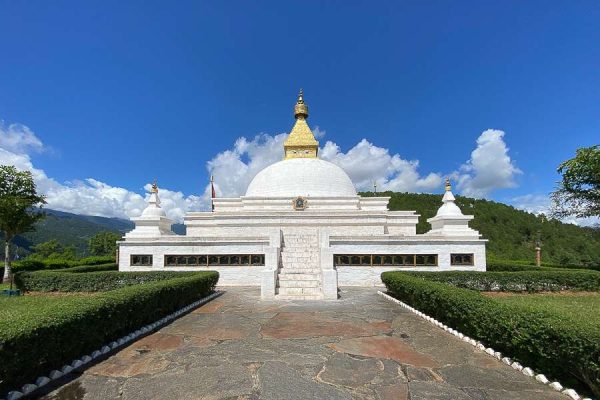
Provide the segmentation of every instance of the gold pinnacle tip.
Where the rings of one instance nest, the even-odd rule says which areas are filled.
[[[445,190],[447,191],[451,191],[451,186],[450,179],[447,177],[445,181]]]

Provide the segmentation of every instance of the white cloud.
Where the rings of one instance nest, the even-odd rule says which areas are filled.
[[[527,195],[518,196],[510,199],[508,202],[516,208],[538,215],[543,214],[547,216],[550,214],[551,204],[551,200],[548,195],[540,194],[525,194]],[[561,220],[561,222],[574,224],[582,226],[598,226],[600,223],[600,218],[596,217],[579,218],[573,217],[566,217]]]
[[[41,141],[27,126],[20,124],[12,124],[5,126],[4,122],[0,120],[0,148],[4,149],[11,152],[20,153],[27,153],[30,151],[34,151],[38,152],[42,151],[44,147]]]
[[[477,147],[471,154],[471,158],[462,166],[459,172],[454,174],[458,181],[457,188],[463,195],[473,197],[481,198],[489,196],[492,191],[499,189],[511,188],[516,187],[515,176],[522,173],[516,166],[514,162],[508,154],[508,148],[504,140],[505,132],[498,130],[488,129],[481,134],[477,140]]]
[[[0,165],[13,165],[18,169],[31,171],[39,191],[47,197],[47,208],[79,214],[126,218],[139,216],[146,205],[148,194],[144,196],[121,187],[115,187],[92,178],[65,184],[60,183],[53,179],[48,177],[44,171],[34,167],[28,152],[40,152],[46,149],[39,138],[27,127],[19,124],[13,124],[6,127],[0,124]],[[162,205],[169,217],[181,222],[186,211],[208,208],[208,197],[186,196],[182,192],[165,189],[161,189],[160,194]],[[145,188],[148,192],[151,186],[147,184]]]
[[[363,138],[359,143],[344,154],[336,143],[328,141],[320,152],[322,158],[338,165],[349,175],[358,190],[368,191],[373,190],[373,182],[377,182],[378,190],[430,192],[440,187],[443,177],[437,173],[430,173],[424,177],[418,173],[419,161],[409,161],[402,159],[399,154],[390,154],[389,150],[374,145]]]

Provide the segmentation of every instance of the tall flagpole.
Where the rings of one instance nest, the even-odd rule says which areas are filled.
[[[214,177],[212,174],[210,178],[211,188],[211,209],[214,213],[214,199],[216,196],[216,194],[214,186]]]

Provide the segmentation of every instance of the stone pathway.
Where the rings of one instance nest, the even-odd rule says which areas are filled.
[[[344,288],[339,301],[260,301],[258,288],[226,288],[226,293],[158,331],[136,342],[87,370],[73,381],[43,397],[47,399],[236,399],[396,399],[424,400],[447,399],[457,400],[468,399],[546,399],[567,400],[566,396],[538,383],[377,295],[374,288]]]

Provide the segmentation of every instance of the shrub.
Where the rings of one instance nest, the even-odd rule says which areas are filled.
[[[569,271],[554,269],[546,269],[534,271],[498,272],[452,271],[436,272],[408,272],[413,276],[432,281],[447,283],[457,287],[482,291],[536,292],[545,291],[575,290],[582,291],[600,291],[600,274],[595,271],[575,270]]]
[[[74,267],[64,269],[59,271],[65,273],[85,273],[89,272],[112,271],[117,271],[119,266],[115,263],[106,263],[108,264],[89,265],[85,265]]]
[[[87,265],[97,265],[101,264],[114,263],[115,261],[114,257],[110,256],[91,256],[93,257],[88,257],[78,260],[56,259],[44,259],[30,258],[20,261],[13,262],[13,269],[15,273],[18,272],[29,271],[61,269]]]
[[[24,272],[15,275],[15,285],[21,290],[27,292],[33,291],[40,292],[51,292],[55,291],[66,292],[89,292],[108,291],[127,286],[140,284],[179,277],[193,275],[194,272],[157,271],[153,272],[132,272],[102,271],[82,273],[72,273],[75,272],[81,272],[81,266],[77,270],[69,269],[58,271],[46,271]]]
[[[541,267],[537,267],[531,261],[515,260],[503,260],[491,259],[487,261],[487,271],[516,271],[535,270],[558,269],[566,269],[573,270],[571,269],[591,270],[600,271],[600,266],[589,265],[581,266],[564,265],[544,262]]]
[[[63,298],[53,306],[37,308],[28,308],[26,313],[10,320],[0,320],[0,394],[10,389],[35,380],[37,376],[47,374],[53,369],[58,369],[65,363],[99,348],[103,345],[147,324],[157,320],[178,309],[211,293],[218,280],[218,273],[213,271],[184,274],[164,281],[150,282],[143,285],[130,286],[92,296],[72,296]]]
[[[511,264],[495,263],[488,263],[486,269],[487,271],[494,272],[498,272],[502,271],[506,272],[525,271],[538,271],[542,270],[542,267],[538,267],[530,265]]]
[[[74,266],[93,265],[105,264],[110,263],[114,263],[115,261],[115,257],[113,256],[89,256],[91,257],[86,257],[76,261]]]
[[[449,285],[424,279],[416,274],[397,272],[384,272],[382,276],[382,280],[392,295],[425,313],[484,343],[539,371],[570,385],[585,385],[598,396],[600,392],[600,331],[583,324],[579,325],[570,320],[548,311],[535,310],[521,306],[504,304],[474,291],[462,289]]]

